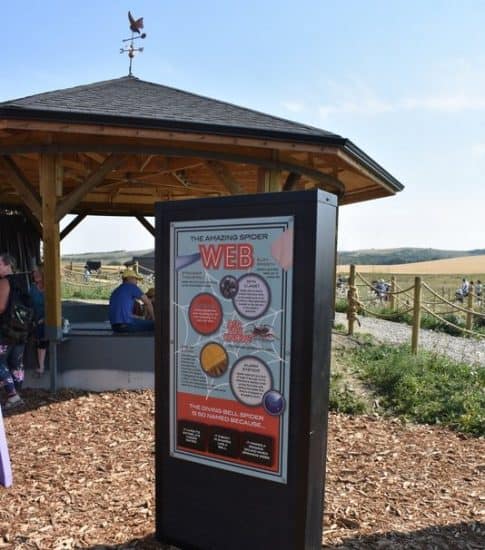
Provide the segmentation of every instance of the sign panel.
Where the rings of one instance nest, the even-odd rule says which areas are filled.
[[[290,384],[291,319],[292,315],[293,216],[272,217],[170,222],[170,455],[176,458],[286,484],[288,461],[288,422],[291,403]]]

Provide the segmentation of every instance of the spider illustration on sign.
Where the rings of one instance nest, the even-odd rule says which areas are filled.
[[[277,336],[273,333],[271,325],[263,324],[261,325],[252,325],[251,329],[251,333],[255,339],[256,338],[267,340],[277,339]]]

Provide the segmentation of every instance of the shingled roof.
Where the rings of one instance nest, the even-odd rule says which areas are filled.
[[[348,141],[340,136],[320,129],[231,104],[162,85],[144,81],[132,76],[125,77],[39,94],[0,103],[0,118],[35,118],[71,122],[119,124],[150,128],[170,128],[174,130],[203,130],[210,133],[221,133],[225,135],[260,136],[309,142],[327,143],[343,145]]]

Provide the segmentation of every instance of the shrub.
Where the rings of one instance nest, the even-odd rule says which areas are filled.
[[[335,311],[341,313],[346,313],[348,309],[348,302],[346,298],[338,298],[335,303]]]
[[[353,390],[348,384],[343,382],[343,376],[339,373],[332,373],[330,383],[329,408],[334,411],[346,414],[364,414],[367,410],[367,405],[362,399],[357,396]]]
[[[477,436],[485,436],[485,394],[482,389],[485,385],[485,368],[475,368],[429,352],[422,351],[416,355],[412,354],[409,346],[371,345],[351,351],[351,360],[356,364],[363,379],[372,384],[381,397],[380,402],[388,411],[416,422],[445,424],[455,429]]]

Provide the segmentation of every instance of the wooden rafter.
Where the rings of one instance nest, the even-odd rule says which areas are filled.
[[[230,171],[222,162],[209,160],[206,164],[210,170],[218,179],[231,194],[235,195],[244,193],[244,191],[239,183],[235,180]]]
[[[8,156],[0,156],[0,167],[2,167],[7,176],[8,181],[19,195],[21,199],[30,210],[40,223],[42,219],[42,208],[40,198],[38,194],[29,181],[12,159]]]
[[[283,185],[282,190],[285,191],[290,191],[294,189],[297,185],[301,178],[301,174],[296,173],[294,172],[290,172],[287,177],[285,182]]]
[[[93,172],[88,177],[84,182],[77,187],[63,200],[57,205],[56,214],[57,221],[61,220],[63,216],[70,212],[82,199],[88,192],[99,184],[109,172],[118,167],[123,161],[123,157],[113,154],[106,158],[102,164]]]
[[[87,215],[86,213],[81,213],[74,218],[60,233],[60,240],[61,240],[65,237],[78,225],[84,220]]]
[[[154,236],[155,236],[155,229],[143,216],[139,215],[135,215],[136,219]]]
[[[171,174],[178,182],[182,184],[182,186],[186,188],[190,188],[192,187],[192,183],[187,177],[184,170],[180,170],[180,171],[171,172]]]
[[[110,152],[114,154],[152,154],[183,158],[192,157],[209,160],[246,164],[264,167],[268,170],[277,172],[286,171],[299,173],[317,182],[323,187],[343,197],[345,186],[337,179],[318,170],[293,162],[269,159],[229,152],[211,151],[206,150],[153,145],[111,144],[84,145],[80,144],[51,144],[49,145],[28,145],[16,146],[12,149],[9,145],[0,146],[0,154],[10,154],[13,150],[18,153],[23,152],[36,152],[59,153],[78,152],[82,149],[91,150],[98,152]]]

